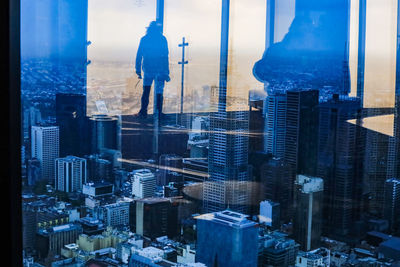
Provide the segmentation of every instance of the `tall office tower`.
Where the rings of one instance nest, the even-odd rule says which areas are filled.
[[[171,238],[175,237],[178,233],[178,206],[173,203],[170,198],[144,198],[136,201],[136,210],[135,208],[136,215],[134,219],[134,227],[137,234],[152,238],[152,239],[166,235]]]
[[[388,168],[390,164],[390,156],[389,151],[391,140],[390,142],[391,137],[373,130],[365,129],[366,134],[364,174],[364,187],[363,192],[368,200],[364,205],[367,212],[376,216],[382,217],[384,209],[384,190],[385,182],[390,176],[389,176]]]
[[[64,158],[58,158],[55,160],[56,164],[55,165],[56,189],[61,191],[68,192],[76,192],[82,190],[83,183],[86,183],[87,177],[87,168],[85,159],[73,156],[68,156]]]
[[[162,155],[160,156],[159,165],[160,172],[157,178],[157,185],[160,186],[165,186],[169,184],[171,182],[179,182],[183,183],[183,177],[181,173],[178,171],[182,169],[182,157],[181,157],[177,155],[169,154],[165,154],[167,155]]]
[[[264,224],[268,226],[273,230],[281,228],[280,227],[280,204],[278,203],[273,202],[269,200],[265,200],[265,201],[260,202],[259,221],[262,224]]]
[[[322,178],[318,178],[301,175],[298,175],[295,183],[295,206],[294,229],[295,240],[299,243],[302,250],[305,251],[309,251],[320,247],[320,242],[322,231],[322,224],[323,182]]]
[[[102,220],[105,224],[105,225],[114,227],[121,226],[128,226],[129,224],[131,202],[118,202],[116,203],[108,204],[101,207],[99,210],[98,218]]]
[[[216,112],[210,113],[210,127],[209,150],[208,161],[209,159],[209,172],[210,176],[208,181],[204,183],[203,192],[203,207],[206,212],[220,211],[227,208],[247,214],[248,207],[250,200],[250,179],[248,163],[248,142],[249,118],[248,107],[244,108],[240,103],[232,103],[231,99],[226,97],[232,95],[228,87],[228,64],[229,26],[230,0],[222,0],[221,27],[220,68],[218,94],[212,95],[217,102],[211,103],[216,106]]]
[[[208,162],[206,158],[184,158],[182,160],[183,174],[183,178],[186,183],[186,181],[203,182],[208,179],[209,174],[208,169]]]
[[[138,170],[132,171],[129,175],[132,185],[132,194],[133,194],[135,198],[146,198],[153,197],[155,192],[156,184],[156,180],[154,175],[150,170],[146,169],[140,169]]]
[[[286,94],[286,120],[285,151],[285,160],[291,167],[295,174],[316,175],[317,158],[318,150],[318,131],[319,117],[318,113],[319,97],[319,90],[289,90]]]
[[[113,116],[101,115],[94,115],[90,117],[91,144],[91,153],[93,154],[97,153],[101,153],[103,149],[109,149],[120,150],[120,138],[119,134],[120,128],[119,122],[117,117]]]
[[[400,177],[400,41],[397,37],[397,41],[396,66],[396,75],[395,94],[395,98],[394,121],[394,140],[392,141],[393,145],[393,159],[394,167],[393,165],[394,173],[394,177]],[[400,36],[400,27],[397,27],[397,36]],[[398,14],[397,19],[397,26],[400,22],[400,17]],[[397,12],[399,13],[400,8]]]
[[[87,162],[87,175],[88,181],[99,182],[103,181],[112,182],[113,175],[112,170],[112,165],[110,161],[105,159],[100,158],[98,154],[93,154],[95,155],[88,155],[84,156]]]
[[[224,211],[205,214],[195,217],[197,220],[197,226],[196,261],[206,264],[206,266],[257,266],[258,248],[258,229],[257,224],[247,219],[245,215],[227,210]]]
[[[68,155],[79,156],[85,155],[89,153],[89,148],[88,121],[86,117],[86,96],[82,94],[56,93],[56,122],[60,130],[60,156],[64,157]]]
[[[384,203],[384,217],[389,223],[389,229],[392,234],[396,234],[400,233],[400,216],[399,218],[400,210],[400,179],[390,178],[385,182]]]
[[[32,106],[24,110],[23,115],[23,135],[24,139],[28,139],[31,135],[31,127],[34,126],[38,125],[41,121],[41,114],[40,110]]]
[[[357,122],[360,116],[361,107],[359,98],[343,97],[334,94],[333,98],[320,104],[319,148],[318,163],[318,177],[324,178],[324,213],[323,217],[325,221],[323,225],[325,233],[335,236],[344,236],[350,234],[355,221],[359,219],[361,203],[362,189],[363,153],[364,155],[363,138],[360,138],[361,127],[347,121],[353,119]]]
[[[28,160],[27,165],[27,173],[28,185],[30,186],[34,186],[41,178],[41,165],[39,160],[35,158]]]
[[[292,215],[292,203],[293,201],[291,192],[293,192],[293,184],[291,184],[292,179],[291,178],[289,169],[287,165],[283,159],[277,158],[271,158],[262,166],[261,173],[261,177],[262,195],[262,199],[267,199],[280,204],[281,211],[280,216],[283,221],[287,222],[291,219]]]
[[[209,163],[209,178],[204,184],[204,212],[222,211],[228,207],[233,210],[238,212],[247,213],[250,202],[250,182],[248,162],[248,112],[244,111],[238,111],[222,112],[223,111],[211,114],[209,155],[208,159]]]
[[[41,179],[46,179],[49,183],[54,184],[54,173],[55,159],[59,157],[59,128],[56,126],[32,126],[31,147],[31,157],[36,158],[40,161],[41,167]]]
[[[286,108],[287,102],[286,95],[281,92],[276,92],[273,94],[268,95],[264,103],[265,120],[264,139],[264,151],[273,155],[273,156],[283,158],[285,155],[285,147],[286,125]]]

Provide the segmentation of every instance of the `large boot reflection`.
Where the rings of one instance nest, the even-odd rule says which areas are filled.
[[[268,89],[270,93],[276,90],[295,88],[308,88],[319,89],[323,97],[324,95],[324,89],[328,93],[349,94],[349,76],[347,55],[348,1],[344,0],[300,0],[296,2],[296,14],[288,32],[282,41],[274,44],[265,51],[263,58],[254,65],[253,74],[260,81],[269,84]]]

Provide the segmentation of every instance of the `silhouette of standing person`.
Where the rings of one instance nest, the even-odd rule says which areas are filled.
[[[156,96],[156,112],[160,119],[163,114],[162,112],[163,98],[163,93],[165,81],[169,82],[170,80],[169,73],[168,44],[166,39],[162,33],[161,25],[154,21],[152,21],[147,28],[146,34],[141,38],[137,53],[135,68],[139,79],[142,79],[142,69],[143,71],[143,93],[141,99],[141,108],[138,114],[139,118],[146,118],[150,92],[153,81],[154,81],[154,88]]]

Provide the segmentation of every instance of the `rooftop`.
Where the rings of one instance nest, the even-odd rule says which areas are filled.
[[[391,237],[391,238],[385,241],[380,244],[380,247],[385,247],[390,248],[394,250],[399,251],[400,254],[400,238],[398,237]]]
[[[140,202],[146,204],[152,204],[156,203],[169,202],[171,201],[170,198],[151,197],[149,198],[145,198],[136,200],[136,202]]]
[[[197,216],[194,218],[201,220],[207,220],[217,222],[217,223],[226,224],[230,226],[241,228],[255,226],[258,224],[254,222],[247,219],[247,215],[228,210],[224,210],[224,211],[212,213],[209,213]]]

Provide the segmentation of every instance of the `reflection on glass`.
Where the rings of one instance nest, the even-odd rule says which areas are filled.
[[[244,2],[236,0],[230,1],[229,34],[228,67],[228,81],[227,85],[228,109],[235,110],[242,105],[246,105],[250,90],[263,90],[264,85],[255,78],[252,72],[254,62],[261,57],[265,49],[266,17],[266,1],[253,0]],[[229,104],[229,98],[235,98],[234,102]]]
[[[180,0],[173,1],[165,1],[165,8],[164,33],[169,42],[171,82],[166,85],[164,97],[165,107],[170,111],[176,112],[180,110],[181,81],[181,65],[177,64],[182,60],[182,48],[178,46],[182,41],[183,36],[188,44],[185,57],[188,62],[185,66],[184,89],[184,112],[203,111],[207,111],[209,107],[210,94],[211,88],[218,85],[219,62],[220,26],[221,5],[220,1],[210,0],[196,0],[192,1]]]
[[[230,266],[388,266],[400,260],[400,137],[399,124],[393,125],[393,97],[395,81],[397,4],[393,0],[141,0],[21,0],[21,58],[22,144],[23,245],[25,266],[129,266],[174,266],[179,267]],[[137,112],[141,106],[147,106],[143,92],[150,93],[148,111]],[[152,110],[162,109],[165,114],[154,115]],[[171,82],[148,85],[154,81],[167,80]]]
[[[142,81],[139,82],[135,74],[134,65],[136,54],[140,39],[145,33],[150,21],[155,20],[156,12],[156,0],[148,0],[137,2],[129,0],[103,1],[105,0],[89,0],[88,31],[88,39],[91,43],[88,47],[88,58],[91,62],[88,66],[87,103],[88,114],[94,114],[102,112],[95,105],[100,101],[104,101],[110,115],[133,114],[138,112],[140,107],[140,98],[142,91]],[[150,98],[152,104],[152,95]],[[152,107],[148,109],[151,111]]]
[[[364,101],[364,107],[394,107],[394,92],[395,82],[397,27],[397,0],[383,1],[374,1],[367,1],[366,12],[366,36],[365,59]]]

